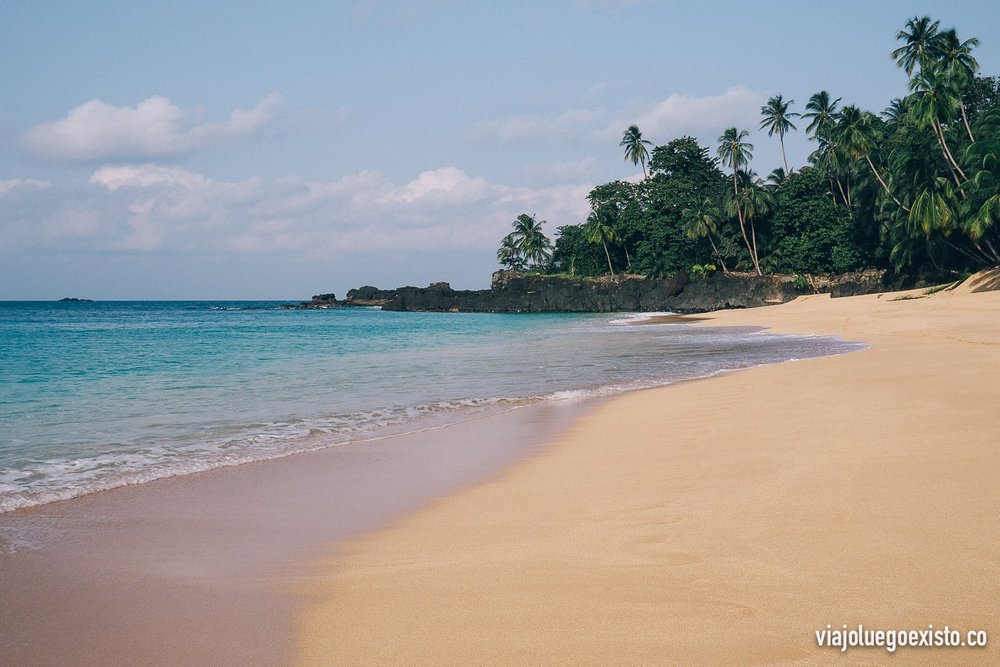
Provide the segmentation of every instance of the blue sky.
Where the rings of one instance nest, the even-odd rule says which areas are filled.
[[[818,89],[877,112],[906,92],[906,76],[890,59],[895,33],[911,16],[928,14],[982,43],[975,53],[985,74],[1000,75],[1000,14],[991,2],[711,2],[572,0],[545,2],[380,1],[334,2],[7,2],[0,22],[0,299],[49,299],[72,296],[106,299],[298,298],[368,284],[387,287],[447,280],[460,289],[487,287],[499,241],[522,211],[546,220],[546,232],[586,219],[586,194],[596,183],[637,176],[617,145],[623,130],[635,122],[656,145],[689,134],[714,151],[717,137],[731,125],[752,130],[755,171],[764,175],[782,163],[778,141],[758,130],[760,105],[779,92],[799,111]],[[785,139],[790,163],[799,167],[813,148],[800,131]]]

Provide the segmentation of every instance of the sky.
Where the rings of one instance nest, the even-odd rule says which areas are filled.
[[[444,281],[464,290],[488,287],[500,241],[521,212],[538,217],[551,238],[562,225],[583,223],[588,212],[587,193],[599,183],[642,176],[617,144],[633,122],[657,146],[687,134],[715,153],[718,137],[729,127],[751,130],[753,169],[763,176],[782,164],[779,141],[760,129],[760,108],[771,95],[782,94],[798,112],[819,89],[876,113],[907,92],[907,77],[888,56],[906,19],[927,14],[981,42],[975,53],[984,75],[1000,75],[1000,15],[993,2],[807,1],[552,0],[547,2],[430,0],[144,2],[0,0],[0,300],[97,299],[301,299],[369,284],[384,288]],[[799,168],[813,148],[800,125],[785,138],[789,164]]]

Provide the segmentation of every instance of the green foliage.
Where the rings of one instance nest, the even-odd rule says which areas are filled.
[[[624,148],[624,155],[626,160],[630,160],[635,165],[642,164],[644,176],[647,175],[646,166],[649,157],[648,146],[653,143],[642,138],[642,134],[637,125],[630,125],[624,133],[619,146]]]
[[[586,233],[581,225],[569,225],[558,228],[558,234],[552,256],[551,266],[554,273],[568,273],[577,277],[590,277],[602,274],[607,269],[604,259],[603,252],[600,248],[588,242]]]
[[[513,223],[514,231],[505,236],[497,252],[497,258],[501,265],[513,270],[521,270],[529,266],[536,268],[543,266],[550,258],[551,240],[541,231],[545,221],[537,221],[534,216],[520,214]]]
[[[857,243],[853,218],[846,208],[833,202],[829,194],[827,181],[817,169],[805,168],[786,179],[777,190],[775,196],[775,211],[770,222],[770,235],[774,240],[769,252],[768,266],[777,271],[793,273],[837,273],[855,270],[864,267],[863,254]]]
[[[649,174],[640,184],[616,181],[596,186],[590,193],[591,214],[585,224],[561,226],[548,269],[585,277],[631,270],[654,276],[686,271],[693,279],[706,275],[707,267],[721,265],[722,270],[794,273],[797,287],[808,289],[807,274],[847,272],[869,267],[894,268],[898,274],[957,275],[1000,263],[1000,78],[980,75],[974,52],[978,39],[960,39],[954,29],[943,30],[931,17],[914,17],[895,35],[899,43],[891,55],[910,80],[910,95],[891,101],[879,116],[821,91],[811,96],[801,117],[817,149],[809,156],[810,168],[773,170],[765,184],[750,169],[753,149],[747,132],[734,127],[722,131],[715,158],[692,137],[682,137],[651,149],[636,125],[628,127],[620,143],[627,158]],[[761,127],[780,139],[794,128],[791,102],[776,94],[762,109]],[[523,254],[515,237],[498,251],[500,261],[541,264],[540,257]]]
[[[713,264],[693,264],[688,271],[689,278],[693,281],[703,279],[716,271],[717,267]]]

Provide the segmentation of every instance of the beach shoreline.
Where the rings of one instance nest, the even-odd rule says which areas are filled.
[[[930,622],[988,630],[998,608],[976,600],[1000,593],[984,574],[996,570],[997,520],[980,512],[998,495],[985,481],[999,473],[996,450],[978,439],[994,422],[973,423],[965,458],[947,463],[969,473],[960,494],[946,484],[930,490],[961,510],[973,507],[984,532],[936,555],[939,566],[957,551],[987,554],[971,561],[967,582],[952,572],[930,589],[911,586],[937,601],[964,589],[960,614],[942,604],[937,616],[884,614],[860,606],[855,615],[804,616],[790,585],[810,590],[806,564],[841,553],[862,553],[846,521],[860,512],[850,501],[832,511],[810,496],[818,487],[838,498],[827,474],[800,479],[809,465],[856,466],[856,443],[834,440],[822,455],[800,456],[817,423],[839,434],[838,407],[855,381],[843,364],[880,377],[866,391],[900,375],[914,356],[913,342],[964,350],[953,362],[976,377],[996,370],[997,332],[987,317],[1000,308],[996,295],[914,292],[847,299],[812,296],[781,306],[667,319],[664,323],[751,328],[774,333],[833,335],[873,346],[863,352],[782,363],[598,399],[544,402],[430,431],[151,482],[0,515],[0,531],[31,526],[27,550],[0,555],[0,623],[5,629],[0,658],[19,664],[139,662],[155,664],[469,663],[712,663],[746,657],[749,662],[811,662],[824,655],[867,662],[883,657],[866,651],[817,653],[811,632],[849,622],[923,628]],[[788,525],[810,523],[809,507],[848,541],[809,552]],[[801,411],[806,418],[783,425],[792,436],[740,444],[755,425],[730,409],[760,410],[768,428]],[[887,576],[900,567],[889,543],[864,565]],[[828,588],[872,586],[872,577],[848,576],[831,567]],[[947,501],[919,529],[949,531]],[[812,582],[816,603],[837,606],[836,594]],[[798,554],[795,568],[774,581],[775,568],[787,554]],[[906,452],[891,432],[877,442],[895,447],[879,461]],[[929,378],[952,362],[933,353]],[[864,491],[862,480],[841,476],[854,492]],[[871,312],[888,304],[900,310],[891,317]],[[814,547],[824,534],[822,526],[807,531]],[[737,427],[722,435],[714,431],[720,419]],[[917,662],[942,654],[908,653]],[[876,496],[893,500],[898,484]],[[966,393],[981,390],[985,382],[974,379]],[[906,544],[924,549],[923,533]],[[911,521],[899,507],[893,518]],[[887,363],[884,348],[899,356]],[[879,596],[895,592],[882,583]]]
[[[959,289],[931,294],[915,292],[844,298],[806,297],[782,306],[708,314],[706,325],[765,326],[769,332],[827,335],[866,342],[872,347],[859,353],[786,363],[623,395],[585,416],[540,456],[519,463],[497,479],[438,500],[394,526],[339,546],[296,588],[307,605],[300,624],[297,664],[328,664],[332,659],[353,664],[564,664],[810,664],[821,661],[868,664],[894,658],[883,648],[819,648],[816,631],[855,628],[926,630],[929,625],[995,633],[1000,612],[998,492],[1000,411],[996,409],[995,382],[1000,366],[1000,293]],[[901,648],[907,664],[986,663],[997,658],[996,642],[984,648]]]
[[[327,551],[328,546],[380,528],[423,506],[429,500],[486,480],[515,461],[538,454],[538,449],[597,403],[564,401],[529,405],[444,426],[387,437],[371,443],[357,443],[127,486],[0,514],[0,628],[0,664],[149,665],[287,664],[293,654],[296,618],[301,601],[288,592],[301,575],[302,567]]]

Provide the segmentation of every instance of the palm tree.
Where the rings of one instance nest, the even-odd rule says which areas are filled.
[[[514,230],[511,235],[522,258],[537,268],[547,260],[550,255],[551,242],[541,230],[546,221],[537,221],[534,216],[530,216],[526,214],[520,214],[513,223]]]
[[[750,134],[745,130],[739,130],[734,127],[728,129],[719,138],[718,155],[723,165],[731,167],[733,175],[733,196],[731,200],[734,204],[735,210],[739,223],[742,236],[750,254],[752,262],[759,275],[762,275],[759,266],[754,248],[746,232],[746,227],[743,213],[739,203],[738,173],[742,167],[747,166],[752,158],[752,144],[742,141]]]
[[[859,108],[853,105],[848,105],[841,111],[839,120],[834,131],[838,143],[848,155],[855,159],[863,158],[870,170],[888,196],[892,198],[900,208],[909,211],[891,191],[871,160],[871,153],[879,141],[879,131],[877,118],[869,112],[861,112]]]
[[[940,56],[939,64],[948,77],[952,79],[956,88],[960,90],[968,86],[974,79],[979,69],[979,65],[977,61],[971,54],[972,49],[979,45],[979,41],[976,37],[961,42],[953,28],[937,35],[935,42],[935,52]],[[965,106],[959,95],[958,100],[959,107],[965,128],[970,140],[975,141],[967,116]]]
[[[763,216],[769,213],[774,207],[774,197],[763,185],[752,170],[741,170],[738,175],[739,186],[733,197],[729,198],[728,205],[730,212],[740,212],[750,228],[751,242],[747,244],[751,260],[758,275],[763,275],[760,267],[756,239],[754,219],[759,215]]]
[[[973,143],[967,148],[965,157],[969,164],[975,166],[976,172],[970,183],[970,196],[968,202],[968,214],[963,221],[963,230],[986,260],[985,263],[1000,266],[1000,201],[1000,111],[991,111],[977,125],[977,133],[986,138]]]
[[[686,221],[685,232],[687,236],[693,240],[707,237],[713,250],[713,255],[720,263],[724,273],[728,273],[728,269],[713,239],[713,235],[718,233],[718,220],[720,213],[716,200],[712,197],[707,196],[698,201],[697,206],[684,209],[682,213]]]
[[[834,137],[835,127],[830,129],[828,133],[817,135],[817,148],[809,157],[809,161],[818,169],[825,173],[830,182],[830,188],[832,199],[836,202],[835,186],[841,197],[842,201],[848,208],[852,208],[849,181],[846,189],[840,177],[846,172],[844,153]]]
[[[956,100],[959,96],[946,77],[930,68],[922,69],[920,73],[911,80],[910,87],[913,92],[910,114],[918,127],[931,127],[945,157],[953,172],[953,177],[957,186],[961,189],[960,175],[962,180],[969,179],[955,160],[948,146],[942,125],[942,119],[948,122],[956,106]]]
[[[589,243],[602,243],[605,252],[612,280],[616,280],[607,244],[617,239],[616,233],[613,227],[606,221],[604,216],[600,215],[597,211],[592,211],[588,217],[584,229]]]
[[[918,66],[922,72],[925,67],[933,58],[936,45],[935,40],[937,33],[939,21],[932,21],[930,17],[926,16],[921,18],[915,17],[907,21],[905,28],[897,32],[896,39],[905,43],[891,52],[892,58],[896,61],[898,66],[906,70],[907,75],[912,77],[914,71]]]
[[[884,120],[890,123],[898,123],[905,117],[909,109],[909,98],[894,98],[886,109],[880,114]]]
[[[638,126],[633,124],[627,128],[619,145],[624,148],[624,156],[626,160],[631,160],[635,166],[641,163],[645,179],[649,177],[645,166],[649,157],[647,146],[653,145],[650,141],[643,139]]]
[[[784,164],[786,173],[790,171],[787,161],[783,140],[784,135],[789,129],[793,130],[797,129],[790,119],[801,115],[787,110],[794,100],[784,101],[780,94],[770,98],[766,105],[761,107],[762,121],[759,129],[767,129],[769,137],[777,132],[781,146]]]
[[[788,176],[783,168],[779,167],[771,171],[766,180],[767,185],[770,189],[775,190],[787,180]]]
[[[503,238],[501,245],[497,251],[497,259],[500,264],[507,267],[513,271],[521,271],[524,267],[524,259],[521,254],[517,241],[512,232]]]
[[[806,112],[801,117],[811,119],[809,124],[806,128],[806,133],[812,133],[814,139],[827,134],[835,121],[837,106],[841,98],[831,101],[828,92],[824,90],[814,94],[810,98],[806,106]]]

